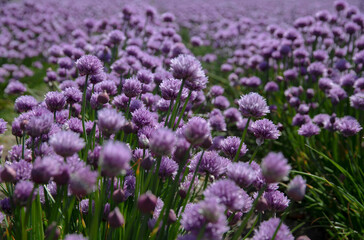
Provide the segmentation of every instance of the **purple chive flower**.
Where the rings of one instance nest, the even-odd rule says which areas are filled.
[[[203,143],[210,135],[210,127],[208,122],[204,119],[200,117],[192,117],[183,128],[183,135],[186,139],[189,142],[193,145],[198,145]]]
[[[115,208],[115,209],[108,214],[108,222],[110,226],[110,227],[115,228],[121,227],[125,222],[124,218],[120,211],[118,207]]]
[[[290,202],[290,200],[281,192],[277,190],[271,190],[266,192],[265,192],[263,196],[267,202],[268,209],[271,211],[280,212],[284,211],[288,206]]]
[[[224,233],[228,230],[226,217],[224,213],[225,207],[219,203],[218,199],[214,198],[206,199],[202,201],[195,204],[191,203],[187,205],[185,210],[182,214],[181,225],[187,232],[192,232],[190,233],[196,237],[190,239],[196,239],[201,229],[205,226],[204,239],[208,239],[215,240],[222,239]]]
[[[7,129],[7,123],[4,119],[0,118],[0,134],[6,133],[5,132]]]
[[[64,95],[66,99],[67,103],[72,104],[80,102],[82,99],[82,93],[78,88],[74,87],[67,87],[63,92]]]
[[[86,240],[88,239],[82,236],[84,235],[78,234],[67,234],[64,239],[65,240]]]
[[[97,172],[95,172],[91,171],[89,167],[83,167],[77,169],[71,174],[69,186],[71,193],[77,196],[82,197],[88,194],[93,191],[97,180]]]
[[[255,135],[257,144],[259,145],[263,144],[265,139],[278,139],[278,138],[281,134],[276,125],[271,121],[267,119],[261,119],[263,120],[258,120],[253,122],[250,127],[249,130]]]
[[[83,56],[76,61],[76,66],[80,75],[82,76],[87,75],[96,75],[100,74],[103,70],[103,66],[101,61],[95,56],[91,55],[87,55]]]
[[[177,79],[172,78],[168,78],[168,79],[163,80],[159,87],[160,87],[162,97],[167,100],[173,100],[177,99],[180,89],[182,81]]]
[[[146,126],[154,126],[157,121],[156,122],[156,118],[154,114],[148,110],[143,108],[135,110],[132,114],[132,121],[137,127],[142,128]]]
[[[123,92],[126,96],[130,98],[135,97],[141,94],[142,92],[142,85],[139,81],[138,79],[134,78],[129,78],[128,80],[127,78],[123,84]]]
[[[287,187],[287,195],[292,199],[295,201],[300,201],[304,198],[306,189],[306,181],[299,175],[297,175],[291,180]]]
[[[39,104],[38,103],[38,102],[34,97],[25,95],[26,96],[21,96],[16,99],[15,101],[14,108],[17,112],[22,113],[22,112],[26,112],[32,109]]]
[[[249,163],[237,162],[239,163],[230,163],[227,168],[227,177],[235,182],[239,186],[244,188],[248,187],[257,179],[256,172],[251,166]]]
[[[272,239],[273,236],[280,222],[280,218],[272,218],[266,221],[265,221],[260,224],[259,228],[254,231],[254,235],[253,240],[261,240]],[[283,222],[278,231],[275,239],[280,240],[294,240],[294,238],[289,229]]]
[[[126,123],[126,121],[122,114],[117,112],[115,109],[111,109],[106,108],[102,109],[97,112],[98,116],[98,125],[99,129],[102,133],[104,135],[107,137],[119,131]]]
[[[15,162],[11,164],[11,167],[15,170],[16,174],[16,181],[26,180],[30,180],[31,178],[31,173],[33,166],[33,164],[24,160],[20,160],[19,162]]]
[[[241,96],[241,97],[238,102],[240,111],[244,117],[250,117],[259,118],[264,116],[268,113],[270,112],[265,99],[257,93],[253,92],[249,93],[249,94]]]
[[[320,132],[320,128],[316,125],[312,123],[305,123],[307,124],[303,124],[298,130],[298,134],[307,137],[312,137],[310,136],[318,135]]]
[[[358,121],[354,118],[350,116],[346,116],[344,117],[339,119],[335,122],[335,126],[338,131],[346,137],[352,136],[356,134],[362,130],[362,128]]]
[[[211,185],[204,191],[204,195],[206,199],[213,198],[218,198],[220,202],[225,205],[228,209],[233,210],[243,210],[244,212],[248,212],[252,205],[252,201],[248,194],[244,190],[239,188],[233,181],[226,179],[222,180],[219,180]]]
[[[57,154],[63,157],[69,157],[73,155],[82,149],[85,145],[84,140],[78,136],[80,135],[76,133],[71,131],[61,131],[51,136],[49,143]]]
[[[351,106],[359,110],[360,110],[364,111],[364,92],[359,92],[355,94],[350,97],[350,106]]]
[[[178,164],[173,160],[167,157],[162,157],[160,166],[159,173],[158,173],[160,177],[164,179],[170,177],[175,177],[175,176],[177,173],[178,168]]]
[[[21,94],[27,91],[26,87],[19,81],[15,80],[13,80],[9,82],[7,86],[4,90],[5,93],[8,94]]]
[[[213,103],[215,107],[223,110],[229,107],[230,105],[230,103],[226,97],[222,96],[218,96],[214,99],[213,99],[212,103]]]
[[[233,159],[235,156],[238,150],[241,140],[239,137],[231,136],[229,136],[221,142],[220,147],[220,148],[223,152],[226,155],[231,159]],[[243,143],[241,150],[239,154],[239,158],[241,158],[246,154],[248,150],[246,145]]]
[[[45,112],[45,113],[39,116],[34,116],[30,118],[25,128],[26,131],[29,136],[34,137],[38,137],[42,135],[42,134],[46,134],[49,133],[50,130],[53,122],[53,118],[52,114],[48,113]]]
[[[56,174],[60,165],[60,161],[63,161],[56,158],[59,156],[47,156],[43,158],[37,158],[34,163],[31,175],[33,182],[40,184],[47,184],[50,180],[50,178]]]
[[[205,173],[217,177],[225,173],[226,171],[227,166],[230,162],[229,160],[220,156],[219,155],[216,151],[209,151],[205,152],[201,160],[200,165],[198,171],[200,173]],[[201,152],[200,152],[195,155],[191,161],[190,165],[190,169],[193,170],[196,168],[199,161],[201,157]]]
[[[128,146],[123,143],[119,142],[115,142],[109,141],[104,146],[101,153],[100,163],[102,171],[102,173],[106,176],[110,177],[114,177],[118,175],[123,171],[125,171],[129,169],[130,168],[129,163],[131,159],[132,155],[131,156],[131,151]]]
[[[279,87],[277,83],[272,81],[268,82],[267,82],[264,88],[264,91],[269,92],[277,92],[279,89]]]
[[[24,206],[27,204],[28,200],[31,195],[33,191],[34,184],[32,182],[28,181],[19,181],[15,186],[14,192],[13,195],[14,201],[18,204]]]
[[[55,92],[48,92],[46,95],[44,100],[48,109],[52,112],[54,112],[59,111],[63,109],[66,103],[66,99],[64,95],[62,93],[53,91]]]
[[[267,183],[273,183],[281,181],[282,179],[288,175],[291,168],[286,159],[281,152],[278,153],[270,152],[266,157],[262,159],[261,168],[262,169],[262,173]]]
[[[174,78],[184,80],[186,84],[186,87],[190,89],[191,90],[201,90],[205,88],[206,87],[207,79],[199,61],[194,57],[190,55],[180,55],[176,58],[171,59],[171,66],[170,64],[172,74]]]
[[[176,137],[174,133],[170,130],[166,128],[159,128],[152,132],[152,133],[149,139],[150,146],[150,150],[154,153],[160,155],[160,156],[165,155],[169,155],[171,154],[174,147],[176,141]]]
[[[157,197],[150,192],[149,191],[139,196],[137,204],[139,210],[143,213],[147,214],[154,210],[156,208],[157,202],[158,201]]]
[[[218,85],[213,85],[215,86],[212,86],[209,93],[212,97],[216,97],[222,95],[224,92],[224,88]]]

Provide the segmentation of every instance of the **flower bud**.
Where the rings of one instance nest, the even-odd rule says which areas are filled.
[[[3,182],[11,182],[15,181],[16,177],[16,173],[14,169],[9,166],[7,166],[5,165],[3,170],[1,172],[0,177]]]
[[[121,213],[118,207],[117,206],[114,210],[109,213],[108,218],[108,222],[111,228],[116,228],[120,227],[125,223],[124,218]]]
[[[146,214],[150,213],[155,209],[157,202],[157,197],[154,195],[149,191],[144,194],[143,194],[138,198],[138,202],[137,205],[139,209],[141,212]]]

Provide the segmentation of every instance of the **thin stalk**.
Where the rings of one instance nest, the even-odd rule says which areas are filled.
[[[239,157],[242,146],[245,139],[245,138],[248,128],[251,118],[249,117],[247,121],[246,125],[243,132],[241,141],[237,152],[234,158],[234,162],[238,162],[237,161]]]
[[[84,87],[83,93],[82,110],[82,124],[83,132],[85,143],[87,143],[87,135],[85,127],[85,123],[86,107],[86,94],[87,86],[89,75],[86,75]],[[84,154],[87,154],[87,150],[86,153]]]

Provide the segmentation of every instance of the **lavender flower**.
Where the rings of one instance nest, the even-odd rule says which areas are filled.
[[[164,155],[169,155],[171,154],[174,147],[175,141],[176,143],[176,138],[173,132],[170,130],[166,128],[159,128],[152,133],[150,138],[149,140],[150,144],[150,148],[152,152],[161,156]]]
[[[117,132],[125,125],[126,121],[122,114],[117,112],[115,109],[111,109],[105,108],[98,111],[98,126],[101,132],[107,137]]]
[[[4,119],[0,118],[0,134],[6,133],[5,132],[7,129],[7,125],[6,127],[7,123]]]
[[[239,163],[230,163],[227,168],[227,177],[235,182],[239,186],[244,188],[248,187],[257,179],[256,172],[251,166],[249,163],[237,162]]]
[[[281,192],[277,190],[272,190],[264,193],[263,197],[266,199],[267,203],[268,209],[272,211],[279,212],[284,211],[288,206],[290,202],[288,198]]]
[[[77,196],[82,197],[93,191],[97,180],[97,172],[95,172],[91,171],[89,167],[83,167],[79,169],[78,169],[73,173],[71,175],[69,186],[71,193]]]
[[[362,128],[359,123],[355,118],[348,116],[346,116],[342,118],[335,122],[336,129],[338,129],[338,131],[346,137],[352,136],[356,134],[362,130]]]
[[[235,156],[238,150],[241,140],[239,137],[231,136],[229,136],[221,142],[220,147],[224,154],[228,156],[232,160]],[[239,158],[241,158],[246,154],[248,150],[246,145],[243,143],[242,147],[239,154]]]
[[[272,218],[266,221],[265,221],[260,224],[259,228],[254,231],[254,235],[253,240],[261,240],[272,239],[273,236],[280,222],[280,219],[276,218]],[[283,222],[278,231],[275,239],[280,240],[294,240],[294,238],[289,229]]]
[[[248,194],[243,190],[238,187],[233,181],[227,179],[223,180],[219,180],[211,185],[204,191],[204,195],[206,199],[214,198],[218,198],[220,203],[224,204],[228,209],[235,210],[243,210],[244,212],[248,212],[252,205],[252,201]]]
[[[76,61],[76,66],[81,76],[88,75],[96,75],[100,74],[103,70],[102,62],[95,56],[91,55],[87,55],[83,56]]]
[[[228,230],[226,217],[224,213],[225,207],[219,204],[218,200],[215,198],[210,198],[212,199],[207,199],[196,204],[191,203],[187,205],[185,210],[182,214],[181,224],[184,229],[189,232],[196,236],[198,235],[201,229],[205,226],[204,238],[214,240],[222,239],[223,234]]]
[[[206,138],[210,135],[210,127],[208,123],[205,119],[198,117],[192,117],[183,128],[183,134],[187,141],[194,145],[198,145],[204,142]]]
[[[320,132],[320,128],[316,125],[312,123],[305,123],[307,124],[303,124],[298,130],[298,134],[307,137],[312,137],[310,136],[318,135]]]
[[[57,154],[63,157],[69,157],[81,150],[85,145],[84,141],[80,138],[78,134],[71,131],[61,131],[51,136],[49,143]]]
[[[16,111],[21,113],[24,112],[28,111],[35,107],[38,103],[36,99],[34,97],[25,95],[26,96],[21,96],[16,99],[15,101],[14,108]]]
[[[170,177],[175,177],[175,176],[177,173],[178,168],[178,164],[173,160],[167,157],[162,157],[160,166],[159,173],[158,173],[160,177],[164,179]]]
[[[287,160],[283,155],[282,153],[278,153],[270,152],[266,157],[262,159],[261,167],[262,171],[262,173],[267,183],[273,183],[278,182],[288,175],[288,174],[291,169],[290,165],[288,165]]]
[[[225,173],[226,171],[227,166],[230,162],[229,160],[218,155],[219,154],[215,151],[206,151],[202,157],[198,171],[198,172],[203,173],[205,173],[217,177]],[[194,170],[196,168],[199,161],[201,157],[201,152],[197,154],[196,154],[191,161],[190,165],[190,169]]]
[[[126,96],[130,98],[138,96],[142,92],[141,83],[137,80],[139,79],[133,78],[129,78],[131,79],[126,79],[124,83],[123,84],[123,92]]]
[[[281,134],[278,129],[276,125],[271,121],[267,119],[261,119],[263,120],[258,120],[252,123],[249,130],[254,134],[257,139],[256,141],[258,145],[259,145],[263,144],[265,139],[278,139],[278,138]]]
[[[78,234],[67,234],[64,239],[65,240],[86,240],[88,239],[82,236],[84,235]]]
[[[25,206],[27,203],[29,198],[32,194],[34,185],[32,182],[28,181],[19,181],[15,186],[13,197],[15,202],[20,205]]]
[[[44,100],[48,109],[52,112],[54,112],[59,111],[63,109],[66,103],[66,100],[63,94],[59,92],[48,92],[45,97],[45,100]]]
[[[300,201],[304,198],[306,189],[306,181],[299,175],[297,175],[291,180],[287,187],[287,195],[292,199],[295,201]]]
[[[113,177],[118,175],[122,172],[120,171],[125,171],[129,169],[129,163],[132,157],[131,152],[128,146],[127,147],[124,143],[118,142],[114,142],[110,141],[105,144],[101,153],[100,163],[102,172],[105,175],[109,177]]]
[[[360,110],[364,111],[364,93],[362,92],[360,92],[355,94],[350,97],[350,106],[351,106],[359,110]]]
[[[264,116],[268,113],[270,112],[265,99],[257,93],[251,92],[251,93],[241,96],[240,100],[238,102],[240,111],[244,117],[252,117],[259,118]]]

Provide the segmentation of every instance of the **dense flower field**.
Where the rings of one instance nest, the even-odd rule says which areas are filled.
[[[362,127],[364,120],[364,32],[364,3],[360,1],[249,1],[176,1],[136,2],[109,0],[96,2],[87,0],[77,1],[30,0],[0,3],[0,239],[59,239],[74,240],[113,239],[252,240],[364,239],[364,141]]]

